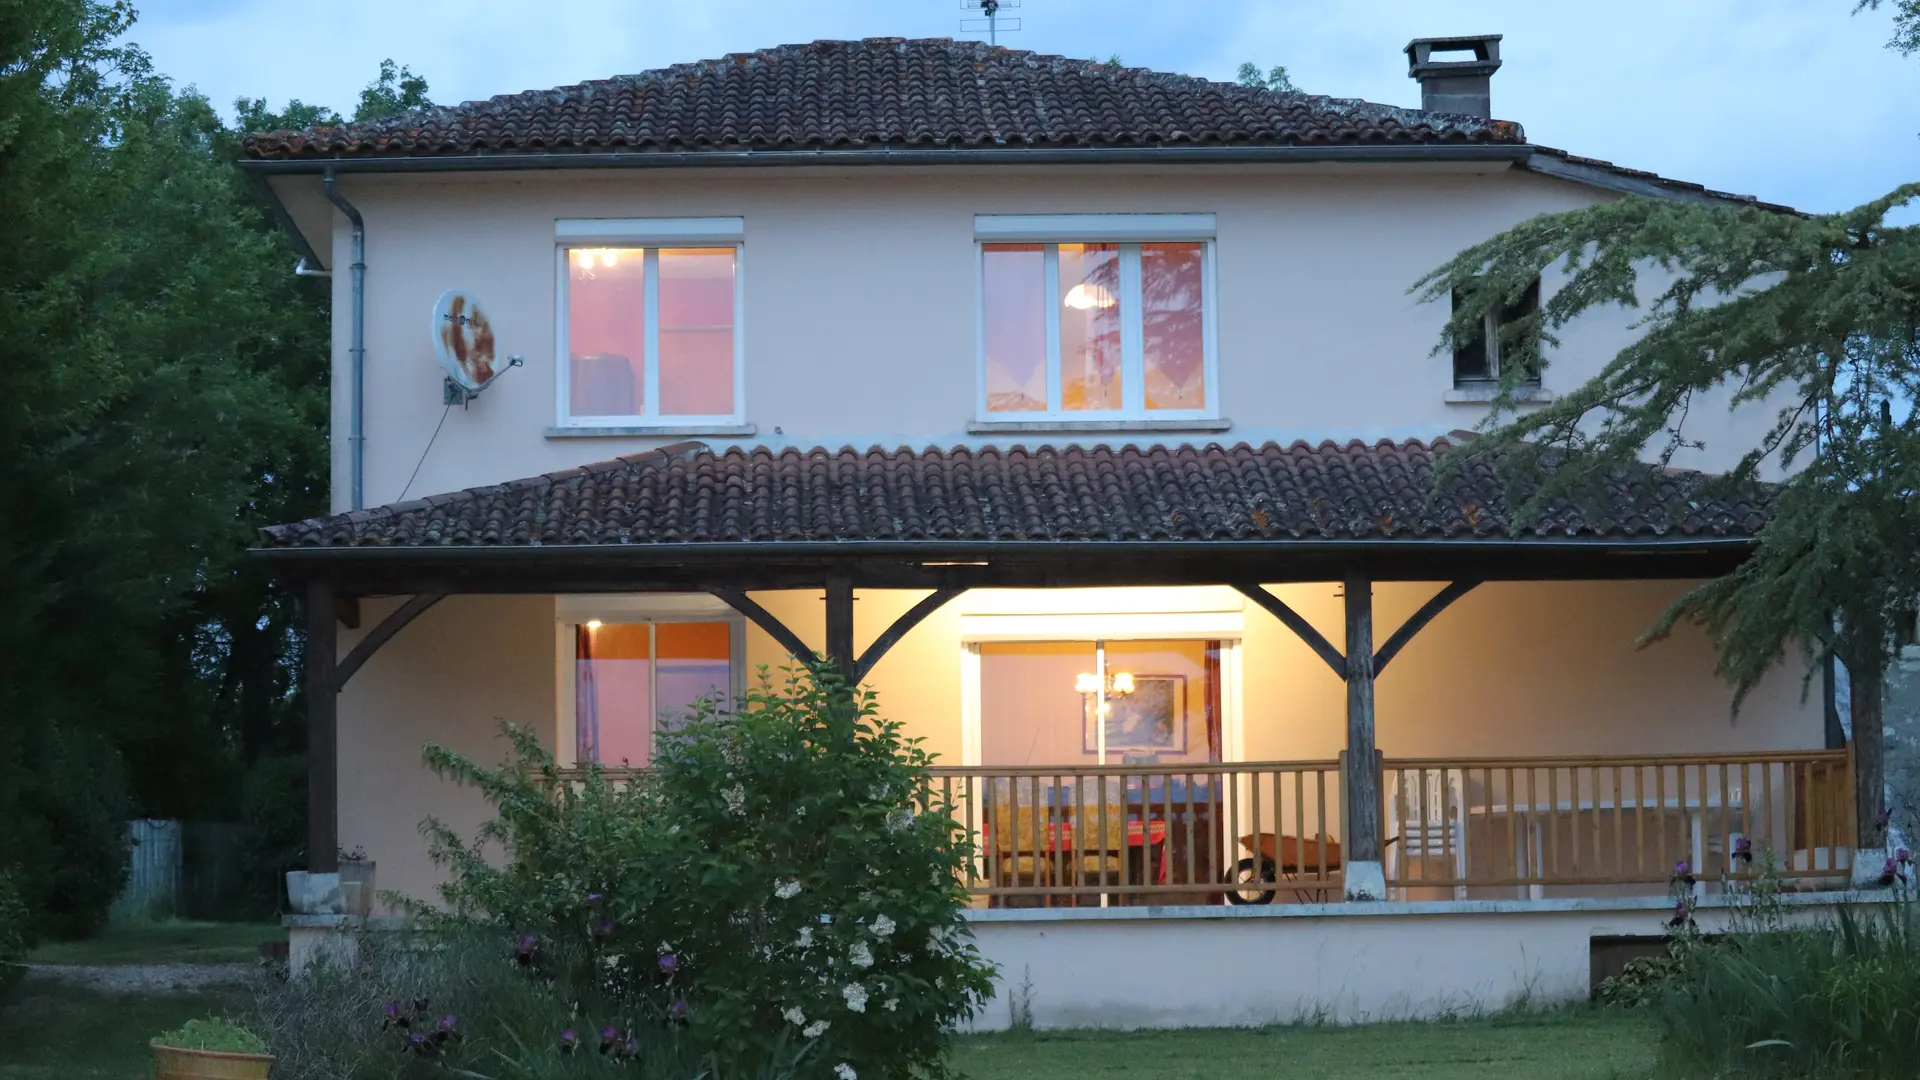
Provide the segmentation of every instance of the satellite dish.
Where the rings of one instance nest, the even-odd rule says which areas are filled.
[[[440,296],[434,307],[431,331],[437,358],[446,375],[448,403],[463,404],[491,384],[504,368],[496,366],[495,337],[489,320],[478,300],[470,293],[460,289],[449,289]],[[519,366],[521,357],[509,357],[506,367]]]

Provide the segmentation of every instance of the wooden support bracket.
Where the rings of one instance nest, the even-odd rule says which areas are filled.
[[[706,590],[764,630],[794,658],[810,668],[820,664],[820,657],[810,648],[783,622],[738,589],[716,587]]]
[[[863,681],[886,652],[924,619],[966,590],[962,588],[944,588],[932,592],[899,617],[861,653],[853,671],[852,682],[856,685]]]
[[[339,692],[366,661],[408,624],[448,595],[443,592],[419,593],[411,597],[400,607],[391,613],[369,632],[338,664],[334,676],[334,690]]]
[[[1473,579],[1451,582],[1439,591],[1406,620],[1374,654],[1373,673],[1377,677],[1391,659],[1395,656],[1429,623],[1455,601],[1482,583]]]
[[[1291,630],[1343,680],[1347,677],[1347,666],[1344,654],[1315,629],[1308,621],[1283,601],[1256,582],[1233,583],[1234,588],[1271,614]]]

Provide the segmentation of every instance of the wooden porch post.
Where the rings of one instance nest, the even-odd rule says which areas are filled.
[[[825,632],[827,661],[850,685],[855,676],[858,659],[854,649],[853,604],[853,586],[850,576],[835,576],[827,580],[825,596]]]
[[[321,575],[308,580],[305,597],[305,622],[304,689],[307,711],[309,829],[307,871],[317,873],[336,873],[338,866],[338,798],[337,633],[333,582]]]
[[[1381,860],[1379,780],[1375,744],[1374,685],[1374,659],[1370,576],[1350,572],[1344,580],[1346,638],[1347,742],[1344,784],[1345,890],[1348,900],[1377,900],[1385,898],[1384,870]]]

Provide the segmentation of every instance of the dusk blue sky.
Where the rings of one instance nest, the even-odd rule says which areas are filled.
[[[1414,36],[1502,32],[1505,65],[1492,81],[1493,114],[1521,122],[1532,141],[1818,212],[1846,208],[1920,176],[1920,56],[1904,58],[1882,47],[1892,29],[1886,9],[1850,15],[1855,0],[1615,0],[1609,2],[1447,0],[1020,0],[1021,29],[1001,38],[1010,47],[1100,59],[1225,80],[1243,60],[1286,65],[1304,91],[1407,105],[1418,104],[1418,86],[1406,77],[1403,45]],[[385,56],[410,66],[429,80],[434,101],[447,103],[564,84],[786,43],[871,36],[962,36],[958,0],[332,0],[144,0],[132,36],[178,84],[196,86],[224,108],[237,96],[264,96],[277,107],[291,97],[347,109]]]

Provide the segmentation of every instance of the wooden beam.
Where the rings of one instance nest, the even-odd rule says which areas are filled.
[[[810,648],[784,623],[750,598],[740,589],[717,587],[710,587],[706,592],[717,597],[765,631],[796,660],[810,668],[819,664],[819,656]]]
[[[1325,662],[1342,680],[1348,676],[1348,666],[1345,657],[1301,615],[1257,582],[1239,582],[1232,585],[1235,589],[1252,600],[1283,623]]]
[[[854,602],[852,578],[842,575],[828,577],[825,593],[825,618],[826,660],[845,678],[850,686],[856,682],[857,657],[854,650]]]
[[[1377,677],[1391,660],[1430,622],[1455,601],[1482,583],[1473,579],[1451,582],[1434,595],[1400,626],[1373,656],[1373,674]]]
[[[1381,802],[1375,733],[1371,587],[1371,579],[1361,574],[1349,574],[1345,581],[1347,724],[1346,774],[1342,788],[1348,793],[1344,800],[1348,817],[1345,824],[1345,862],[1378,862],[1381,857]]]
[[[961,588],[947,588],[933,591],[899,617],[863,651],[854,667],[853,683],[863,682],[886,652],[924,619],[966,590]]]
[[[358,630],[361,625],[361,607],[359,598],[351,596],[336,596],[334,602],[336,617],[341,624],[352,630]]]
[[[304,690],[307,715],[308,821],[307,870],[319,873],[336,873],[339,847],[338,824],[338,784],[337,641],[333,583],[322,575],[308,579],[305,594]]]
[[[401,606],[389,614],[360,640],[348,654],[338,662],[335,677],[335,691],[343,690],[346,684],[367,660],[413,620],[444,598],[447,593],[423,593],[412,596]]]

